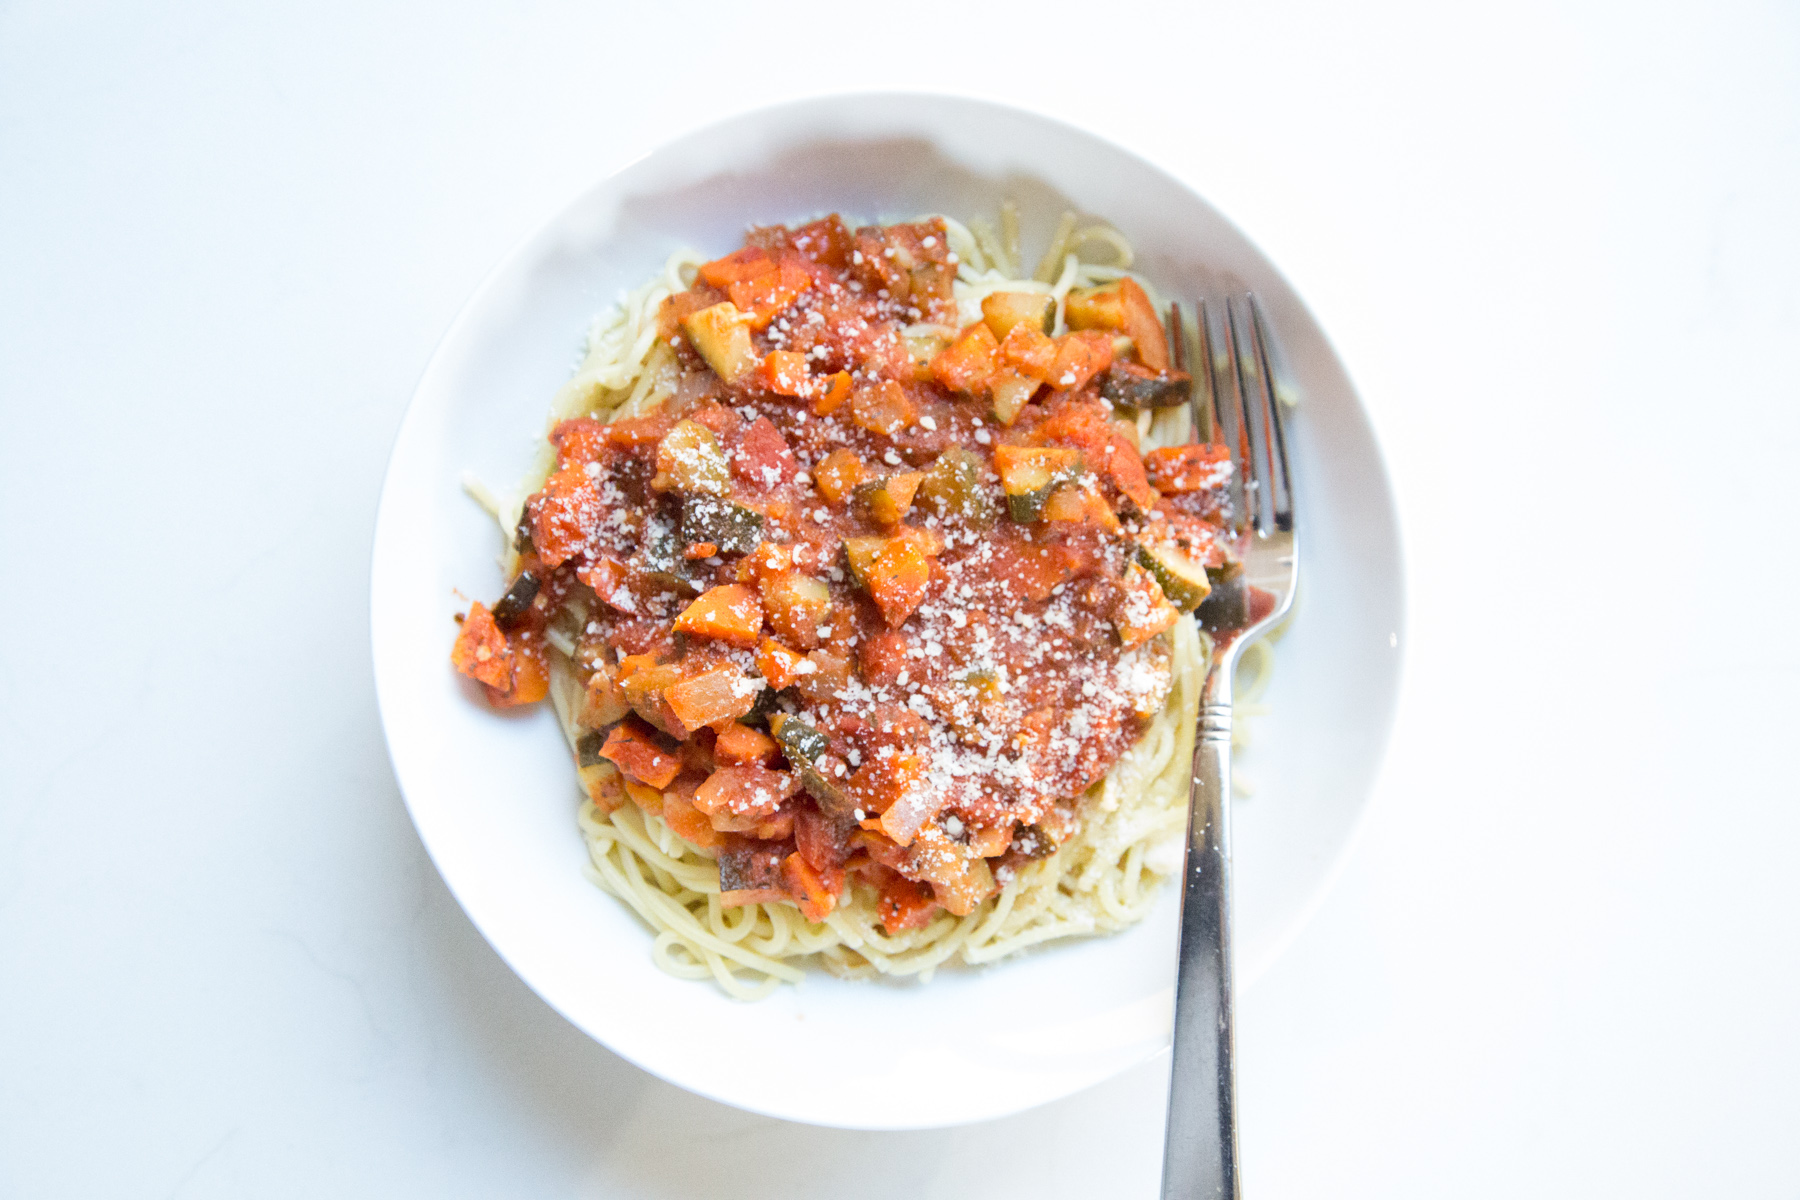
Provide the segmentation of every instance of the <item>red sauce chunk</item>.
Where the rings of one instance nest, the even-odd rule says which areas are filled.
[[[609,424],[583,419],[556,427],[557,467],[526,507],[522,564],[537,591],[521,614],[516,585],[494,609],[472,606],[452,660],[503,706],[542,698],[545,630],[563,629],[588,694],[581,710],[638,802],[665,809],[718,854],[727,904],[786,899],[821,921],[855,882],[873,889],[890,930],[926,924],[939,909],[966,915],[1025,861],[1048,854],[1079,827],[1081,798],[1143,733],[1171,688],[1166,631],[1205,595],[1207,574],[1233,570],[1223,447],[1138,452],[1136,428],[1103,397],[1110,371],[1129,370],[1133,385],[1171,378],[1153,310],[1116,287],[1068,311],[1088,324],[1056,338],[1039,331],[1044,297],[1005,297],[959,328],[952,259],[942,221],[851,230],[835,216],[803,226],[753,229],[743,250],[701,267],[694,287],[667,300],[657,319],[678,364],[674,394],[655,414]]]

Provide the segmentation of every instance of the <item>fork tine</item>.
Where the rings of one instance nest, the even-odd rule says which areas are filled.
[[[1228,385],[1229,395],[1220,395],[1220,409],[1228,445],[1237,468],[1234,472],[1235,489],[1233,498],[1238,504],[1241,522],[1263,531],[1266,502],[1263,497],[1265,473],[1260,463],[1259,436],[1253,416],[1256,410],[1251,395],[1250,379],[1246,378],[1245,336],[1235,303],[1228,297],[1223,306],[1223,330],[1225,338],[1223,375]]]
[[[1293,529],[1292,477],[1289,465],[1280,403],[1277,399],[1271,352],[1272,341],[1260,303],[1252,292],[1246,297],[1250,318],[1251,336],[1261,384],[1259,391],[1262,409],[1266,416],[1271,467],[1269,497],[1276,527],[1286,532]]]

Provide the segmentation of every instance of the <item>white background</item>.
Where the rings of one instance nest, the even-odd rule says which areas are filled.
[[[479,939],[430,868],[401,807],[376,719],[367,645],[367,558],[382,463],[413,382],[459,304],[511,244],[587,182],[694,124],[769,101],[857,86],[955,90],[1039,108],[1136,148],[1187,179],[1262,245],[1331,331],[1377,422],[1401,498],[1413,599],[1409,678],[1387,772],[1348,869],[1297,943],[1240,1001],[1244,1190],[1249,1197],[1794,1196],[1800,1193],[1800,794],[1791,769],[1800,663],[1794,616],[1800,324],[1800,16],[1792,5],[1301,4],[1021,6],[935,18],[922,5],[796,9],[781,33],[757,7],[356,2],[141,5],[0,1],[0,1197],[1152,1197],[1158,1176],[1165,1066],[1153,1063],[1076,1098],[990,1125],[901,1136],[824,1131],[743,1115],[666,1087],[587,1040],[534,998]]]

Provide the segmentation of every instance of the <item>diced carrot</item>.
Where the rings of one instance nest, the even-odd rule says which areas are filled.
[[[1140,361],[1146,366],[1157,371],[1165,370],[1169,365],[1168,350],[1165,331],[1148,296],[1136,281],[1126,277],[1119,281],[1124,307],[1124,332],[1132,338],[1134,348]]]
[[[586,550],[591,534],[605,515],[598,482],[579,465],[570,465],[554,473],[528,502],[533,544],[547,566],[554,568]]]
[[[513,681],[514,657],[505,635],[497,626],[489,609],[479,602],[474,602],[464,619],[452,651],[452,663],[457,670],[491,689],[511,690]]]
[[[1078,389],[1111,364],[1113,353],[1111,335],[1102,332],[1082,330],[1069,333],[1057,340],[1057,353],[1047,381],[1051,387],[1066,391]]]
[[[808,271],[785,262],[773,270],[732,282],[726,288],[731,301],[746,315],[751,328],[765,329],[776,315],[790,307],[802,294],[811,288],[813,280]]]
[[[760,369],[760,380],[769,391],[786,396],[800,396],[807,383],[808,377],[806,356],[798,352],[777,350],[769,353],[765,358]]]
[[[729,765],[750,765],[773,766],[779,754],[779,745],[762,731],[734,721],[719,731],[715,744],[714,754],[719,762]]]
[[[757,592],[741,584],[726,584],[709,589],[689,605],[675,620],[674,627],[677,632],[720,640],[744,648],[756,646],[763,619],[762,604]]]
[[[542,657],[542,644],[533,638],[517,639],[519,644],[515,646],[513,687],[508,692],[490,692],[490,700],[500,707],[524,706],[538,702],[548,694],[548,669]]]
[[[665,699],[680,722],[690,730],[741,717],[752,710],[760,686],[734,664],[726,662],[691,676],[667,689]]]
[[[879,921],[889,934],[925,926],[939,905],[929,886],[905,878],[896,874],[883,884],[878,905]]]
[[[819,415],[828,415],[835,411],[851,396],[852,384],[850,372],[841,370],[827,377],[827,388],[814,403],[814,412]]]
[[[891,538],[877,554],[867,573],[867,589],[891,629],[901,626],[922,601],[930,581],[931,564],[919,543],[909,538]]]
[[[697,809],[685,798],[673,790],[663,793],[661,817],[670,830],[687,841],[699,847],[709,849],[715,848],[720,844],[721,836],[713,827],[708,817]]]
[[[999,346],[992,331],[985,323],[977,322],[931,361],[932,376],[946,388],[974,395],[984,394],[990,380],[1000,367]]]
[[[1216,486],[1223,481],[1225,474],[1220,465],[1230,461],[1230,448],[1222,444],[1200,445],[1192,444],[1154,449],[1143,457],[1149,481],[1163,493],[1183,493],[1197,491]]]
[[[1057,345],[1051,337],[1030,326],[1021,324],[1014,326],[1000,346],[1001,357],[1019,373],[1043,383],[1051,378],[1057,352]]]
[[[663,792],[659,789],[626,777],[623,782],[624,794],[643,811],[652,815],[660,815],[663,807]]]
[[[658,445],[676,423],[670,416],[659,412],[645,416],[620,419],[607,427],[608,440],[612,445],[627,449]]]
[[[877,385],[854,392],[850,400],[851,419],[856,425],[869,432],[889,436],[912,425],[917,420],[917,411],[900,385],[892,380],[886,380]]]
[[[775,270],[775,260],[761,247],[747,247],[725,257],[702,265],[697,273],[700,281],[719,289],[726,289],[733,283],[751,278]]]
[[[599,754],[612,762],[628,776],[659,790],[668,786],[682,768],[679,755],[664,749],[648,726],[634,719],[629,719],[613,728]]]
[[[757,666],[769,686],[779,691],[792,686],[803,670],[802,664],[807,661],[804,656],[771,638],[763,638],[757,652]]]
[[[860,459],[855,452],[845,447],[838,447],[813,468],[812,475],[814,485],[820,493],[833,503],[841,502],[855,487],[867,479],[867,473]]]
[[[693,806],[709,816],[724,816],[759,820],[772,816],[786,799],[798,790],[799,782],[793,775],[754,764],[739,764],[719,767],[700,786],[693,798]]]
[[[795,812],[790,808],[783,808],[770,817],[756,823],[752,832],[757,839],[765,841],[785,841],[792,837],[795,826]]]
[[[834,909],[837,897],[817,872],[797,850],[784,860],[783,871],[789,893],[794,897],[804,917],[810,922],[822,922]]]
[[[1100,456],[1107,479],[1142,513],[1149,514],[1160,497],[1147,478],[1143,461],[1135,445],[1127,436],[1114,432]]]

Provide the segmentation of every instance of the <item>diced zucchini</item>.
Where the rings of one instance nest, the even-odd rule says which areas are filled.
[[[793,763],[810,763],[827,752],[830,744],[826,736],[809,722],[790,714],[777,713],[768,718],[771,733]]]
[[[815,800],[821,811],[828,816],[840,818],[850,816],[855,806],[846,793],[816,766],[808,763],[799,766],[797,774],[803,789]]]
[[[651,485],[654,490],[722,497],[730,494],[730,469],[724,453],[712,431],[695,421],[683,419],[659,443],[656,462],[657,471]]]
[[[1049,335],[1054,329],[1056,302],[1052,294],[1033,292],[995,292],[984,298],[981,304],[984,321],[997,339],[1004,339],[1014,326],[1023,324]]]
[[[1168,628],[1180,619],[1180,613],[1170,601],[1151,572],[1134,560],[1127,565],[1120,592],[1114,604],[1111,619],[1124,647],[1130,649],[1140,646]]]
[[[510,629],[522,619],[538,594],[540,582],[531,571],[522,571],[513,581],[505,594],[493,607],[492,614],[496,624],[502,629]]]
[[[924,475],[919,472],[907,472],[864,483],[855,488],[855,498],[872,520],[884,526],[891,526],[901,522],[910,508]]]
[[[682,508],[681,541],[687,545],[710,542],[722,553],[749,554],[761,543],[765,519],[760,512],[734,502],[703,494],[686,496]]]
[[[1172,545],[1151,546],[1140,544],[1136,552],[1136,561],[1151,573],[1171,603],[1184,614],[1194,611],[1211,591],[1211,583],[1205,568]]]
[[[694,563],[683,556],[683,545],[674,533],[666,529],[646,542],[634,559],[640,570],[653,582],[678,594],[690,595],[699,592],[693,573]]]
[[[844,539],[844,550],[854,582],[866,590],[869,585],[869,573],[876,557],[887,544],[887,538],[871,536]]]
[[[1101,376],[1099,389],[1102,398],[1116,405],[1137,408],[1154,408],[1173,407],[1187,403],[1191,394],[1191,377],[1185,373],[1167,370],[1158,372],[1134,364],[1116,362]]]
[[[760,361],[752,341],[748,315],[740,312],[729,300],[691,314],[682,321],[683,330],[710,367],[728,384],[736,384],[758,368]]]
[[[1010,427],[1040,386],[1039,381],[1013,371],[1005,371],[995,377],[990,386],[993,415],[1001,425]]]
[[[576,743],[577,765],[582,768],[594,767],[603,762],[600,751],[606,740],[606,735],[601,732],[590,732],[580,737]]]
[[[1087,289],[1073,289],[1068,293],[1065,306],[1065,315],[1069,329],[1121,330],[1124,326],[1124,307],[1119,282]]]
[[[980,456],[964,447],[954,446],[944,451],[925,474],[915,496],[915,503],[942,519],[956,518],[978,528],[989,528],[998,517],[998,508],[984,483],[985,465]]]
[[[995,461],[1008,502],[1009,514],[1016,523],[1031,523],[1040,519],[1046,502],[1056,486],[1079,477],[1085,468],[1082,452],[1073,449],[1005,446],[995,448]]]

